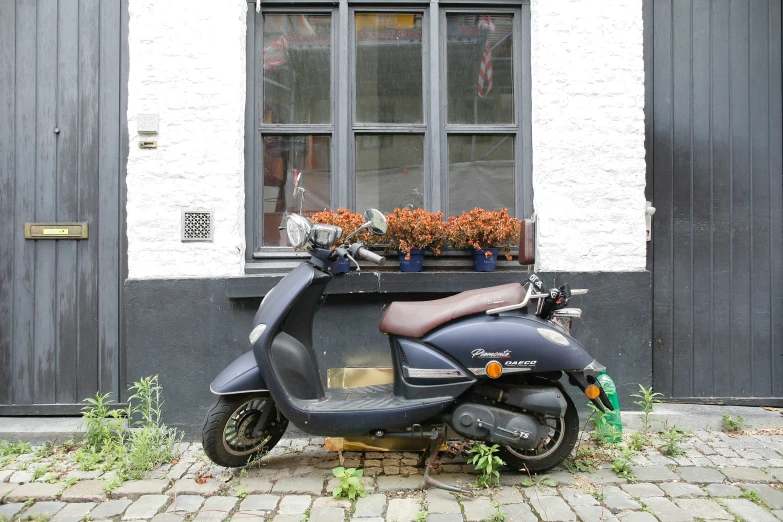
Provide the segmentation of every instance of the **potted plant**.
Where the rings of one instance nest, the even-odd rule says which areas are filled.
[[[507,259],[511,260],[511,247],[517,244],[520,231],[520,221],[509,216],[506,207],[499,211],[488,211],[480,208],[476,208],[470,212],[466,212],[459,216],[450,217],[447,224],[447,236],[450,243],[454,248],[472,248],[474,270],[481,272],[490,272],[496,269],[497,256],[500,250],[503,250]]]
[[[348,235],[352,233],[364,224],[366,220],[362,214],[357,213],[353,213],[348,209],[342,208],[338,208],[336,212],[331,210],[326,210],[315,214],[310,217],[310,220],[315,223],[320,223],[338,226],[342,228],[343,232],[336,244],[342,244]],[[350,271],[350,261],[347,259],[339,258],[333,270],[334,274],[346,273]],[[367,245],[374,239],[370,231],[365,229],[355,236],[354,239],[364,241]]]
[[[388,228],[387,234],[383,237],[390,245],[390,249],[397,250],[400,262],[400,268],[402,272],[420,272],[422,268],[425,249],[431,249],[435,255],[439,255],[445,239],[445,222],[442,221],[443,213],[431,213],[421,208],[413,210],[406,207],[402,209],[397,208],[387,216]]]

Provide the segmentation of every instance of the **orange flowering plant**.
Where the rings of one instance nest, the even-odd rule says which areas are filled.
[[[349,209],[343,208],[338,208],[336,212],[331,210],[326,210],[317,213],[311,216],[310,220],[315,223],[320,223],[338,226],[342,228],[343,233],[336,243],[339,245],[343,244],[347,236],[363,225],[366,221],[363,215],[358,213],[352,213]],[[373,239],[372,233],[366,229],[354,236],[354,239],[369,245]]]
[[[447,237],[452,247],[457,248],[473,248],[477,250],[481,250],[493,247],[498,247],[502,249],[507,259],[511,260],[511,247],[518,244],[520,229],[520,221],[508,215],[506,207],[499,211],[488,211],[480,208],[476,208],[470,212],[466,212],[459,216],[450,216],[447,223]],[[484,255],[491,257],[491,253],[487,250]]]
[[[415,249],[431,249],[435,255],[439,255],[445,239],[445,224],[442,212],[432,213],[420,208],[414,210],[407,207],[402,209],[398,208],[386,216],[388,224],[387,234],[380,239],[390,243],[390,247],[406,254],[406,260],[410,260],[410,250]]]

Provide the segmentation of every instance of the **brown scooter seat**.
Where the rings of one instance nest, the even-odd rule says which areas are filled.
[[[381,333],[410,337],[420,337],[438,326],[460,317],[483,312],[494,308],[521,303],[524,299],[525,291],[522,285],[517,283],[503,285],[467,291],[446,298],[428,301],[402,302],[393,302],[381,318],[380,329]]]

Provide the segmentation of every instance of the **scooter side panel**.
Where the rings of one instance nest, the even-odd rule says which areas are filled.
[[[542,372],[564,370],[582,370],[594,360],[585,348],[574,339],[537,317],[520,314],[493,316],[483,314],[478,316],[472,316],[452,322],[435,330],[423,338],[424,342],[446,352],[469,369],[484,369],[487,363],[494,360],[500,362],[506,370],[512,370],[518,372]]]
[[[234,361],[227,367],[214,379],[210,385],[210,389],[213,394],[220,395],[234,394],[268,390],[259,369],[252,349]]]

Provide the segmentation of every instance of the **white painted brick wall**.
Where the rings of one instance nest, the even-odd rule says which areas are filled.
[[[246,4],[244,0],[174,2],[167,0],[130,0],[129,48],[130,52],[129,99],[128,222],[129,277],[210,277],[242,274],[244,269],[244,178],[243,174]],[[644,77],[641,0],[533,0],[531,7],[532,42],[533,152],[533,181],[535,206],[538,216],[538,269],[549,271],[644,270],[646,247],[644,225]],[[181,243],[180,238],[181,208],[215,209],[215,243]],[[135,116],[140,113],[160,113],[158,150],[139,150]]]
[[[645,205],[643,20],[641,0],[532,0],[531,7],[533,185],[535,209],[538,217],[537,269],[543,271],[623,271],[644,269],[646,251],[644,209]]]
[[[190,0],[186,2],[166,0],[129,0],[129,63],[128,110],[130,145],[127,172],[127,206],[128,266],[130,278],[161,277],[207,277],[242,274],[244,269],[244,138],[246,2],[242,0]],[[215,213],[214,243],[181,243],[181,208],[213,209]],[[136,115],[159,112],[160,123],[157,150],[138,149]]]

